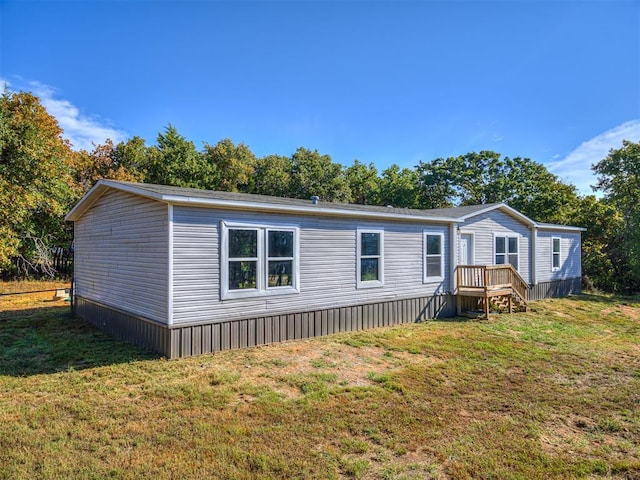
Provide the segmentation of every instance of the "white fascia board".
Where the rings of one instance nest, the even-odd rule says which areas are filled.
[[[463,222],[478,215],[489,212],[496,209],[501,209],[507,212],[512,216],[518,219],[522,222],[531,227],[548,230],[558,230],[579,232],[580,231],[586,231],[586,228],[553,224],[539,223],[535,221],[518,211],[504,203],[499,203],[501,204],[493,205],[460,218]]]
[[[459,218],[451,217],[434,217],[409,215],[361,210],[343,210],[338,208],[322,207],[318,206],[288,205],[273,203],[229,200],[191,196],[163,194],[152,192],[136,186],[108,180],[100,180],[96,184],[64,218],[68,221],[74,221],[82,215],[107,189],[111,188],[154,200],[172,204],[209,207],[216,207],[226,209],[283,213],[347,217],[355,217],[376,220],[387,220],[404,221],[416,223],[450,223],[459,221]]]
[[[132,184],[125,184],[108,180],[100,180],[105,186],[120,190],[125,192],[160,201],[162,201],[163,195],[158,193],[152,192],[148,190],[143,188],[139,188]]]
[[[168,195],[164,195],[160,200],[179,205],[190,205],[195,206],[218,207],[224,209],[228,209],[250,211],[264,211],[280,213],[287,213],[307,215],[311,216],[316,215],[350,217],[355,217],[369,219],[402,220],[417,223],[450,223],[458,220],[452,217],[427,217],[394,213],[390,213],[367,211],[343,210],[336,208],[332,208],[313,206],[286,205],[257,202],[238,201],[234,200],[211,199],[196,197],[191,197]]]
[[[65,221],[75,221],[87,210],[110,188],[126,192],[147,198],[162,201],[162,196],[134,186],[108,180],[101,179],[87,192],[65,217]]]
[[[546,224],[536,224],[536,228],[540,230],[557,231],[566,231],[578,233],[579,232],[587,231],[587,229],[583,227],[569,226],[564,225]]]
[[[537,223],[525,215],[504,203],[500,203],[500,204],[488,206],[484,209],[482,209],[464,216],[460,218],[461,221],[465,221],[470,218],[498,209],[504,210],[509,214],[519,220],[523,223],[529,226],[535,226]]]
[[[100,180],[81,199],[64,218],[65,221],[75,221],[99,199],[108,188],[103,185]]]

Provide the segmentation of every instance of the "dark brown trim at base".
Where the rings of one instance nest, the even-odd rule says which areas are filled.
[[[529,300],[533,301],[548,298],[564,297],[570,295],[576,295],[581,293],[582,280],[581,277],[568,279],[540,283],[531,287],[529,291]]]
[[[130,314],[121,310],[92,301],[75,295],[73,312],[76,316],[80,317],[105,332],[121,340],[137,345],[143,346],[164,355],[169,351],[170,341],[170,332],[166,326],[142,317]]]
[[[80,297],[75,297],[75,310],[76,314],[106,332],[120,339],[149,348],[169,358],[187,357],[231,349],[249,347],[297,339],[317,337],[335,333],[368,329],[397,324],[418,322],[431,318],[455,316],[455,302],[452,294],[434,296],[390,301],[290,314],[285,314],[190,326],[176,326],[168,327]]]

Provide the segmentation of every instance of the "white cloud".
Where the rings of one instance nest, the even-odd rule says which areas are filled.
[[[608,154],[610,149],[616,149],[622,147],[622,139],[636,142],[640,141],[640,120],[631,120],[604,132],[591,139],[584,142],[561,160],[549,162],[547,166],[551,172],[576,186],[579,192],[583,194],[594,194],[591,185],[596,185],[596,178],[591,169],[592,165],[605,158]]]
[[[56,118],[63,131],[63,137],[69,140],[75,150],[81,149],[92,150],[94,144],[101,144],[108,138],[116,143],[127,138],[126,132],[113,128],[107,121],[96,116],[89,116],[83,113],[69,101],[58,97],[54,88],[36,81],[26,82],[26,87],[19,90],[28,90],[38,97],[48,113]],[[0,84],[5,85],[11,90],[15,90],[7,79],[0,78]]]

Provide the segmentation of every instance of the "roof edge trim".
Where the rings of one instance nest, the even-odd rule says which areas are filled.
[[[426,222],[451,223],[459,222],[460,218],[452,217],[439,217],[408,215],[404,215],[400,213],[390,213],[367,211],[354,211],[328,207],[310,206],[283,205],[272,203],[253,202],[242,200],[206,199],[190,196],[154,193],[143,188],[138,188],[133,185],[107,180],[99,180],[65,217],[65,221],[76,221],[87,210],[110,188],[122,191],[158,201],[179,205],[187,205],[209,207],[217,207],[225,209],[264,211],[303,214],[375,219],[400,220],[422,223]]]

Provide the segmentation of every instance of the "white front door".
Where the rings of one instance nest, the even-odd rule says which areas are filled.
[[[473,265],[474,260],[473,234],[464,233],[460,235],[460,245],[459,243],[460,250],[460,258],[459,265]]]

